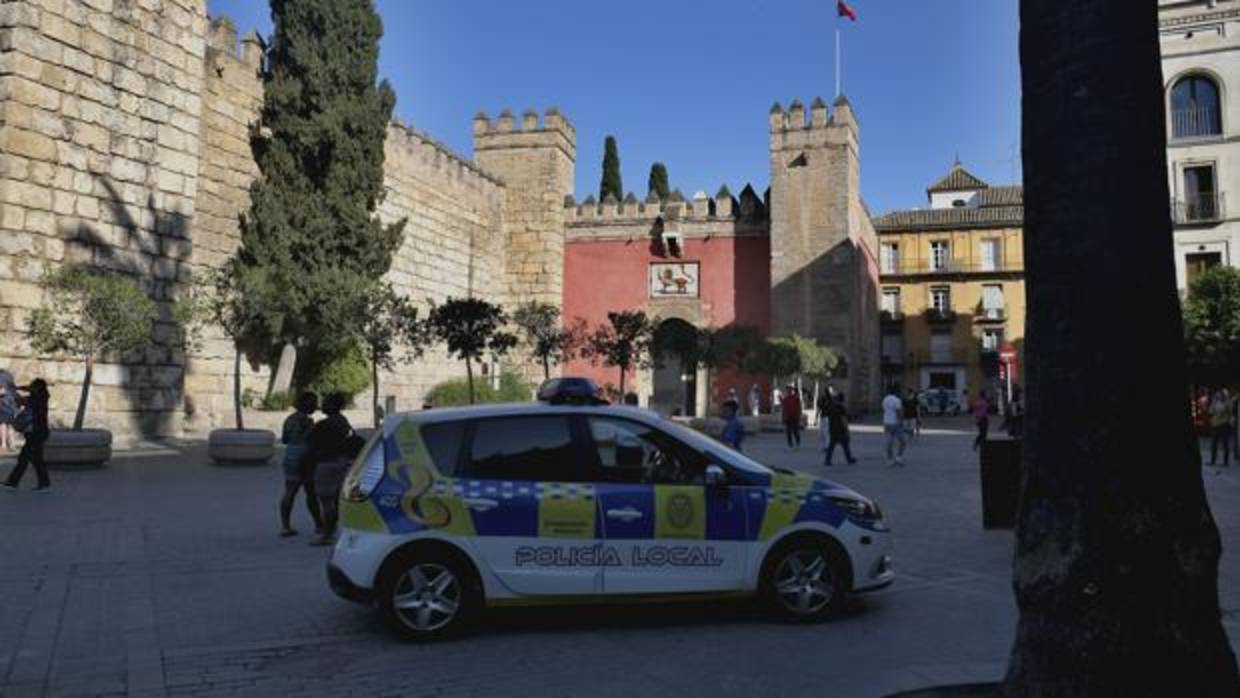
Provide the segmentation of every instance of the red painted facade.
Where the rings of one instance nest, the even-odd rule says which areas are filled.
[[[722,236],[683,240],[683,252],[678,258],[657,253],[648,240],[587,239],[571,240],[565,244],[563,316],[568,323],[582,317],[591,327],[607,322],[607,312],[623,310],[642,310],[655,319],[678,317],[701,327],[720,328],[734,323],[756,327],[766,334],[770,329],[770,240],[766,235]],[[650,286],[650,265],[657,263],[686,263],[699,262],[699,292],[697,298],[652,298]],[[721,373],[712,378],[711,404],[717,406],[729,387],[736,386],[743,399],[754,381],[763,385],[764,407],[770,392],[766,382]],[[618,370],[576,359],[567,366],[566,374],[589,376],[600,385],[619,385]],[[632,371],[626,378],[626,386],[632,386],[635,376]]]

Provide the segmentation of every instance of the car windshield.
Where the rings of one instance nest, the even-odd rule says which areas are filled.
[[[771,475],[772,471],[767,467],[749,458],[743,454],[728,448],[716,441],[692,429],[671,420],[664,420],[659,423],[660,427],[687,445],[708,455],[711,460],[717,462],[721,461],[736,468],[759,474]]]

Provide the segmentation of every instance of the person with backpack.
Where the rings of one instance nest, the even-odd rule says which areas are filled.
[[[37,484],[33,491],[40,493],[48,493],[52,487],[44,459],[44,447],[50,435],[48,415],[50,396],[46,381],[35,378],[28,387],[18,389],[28,393],[27,397],[21,399],[22,409],[14,419],[14,426],[25,435],[25,441],[19,454],[17,462],[3,486],[11,491],[15,491],[28,466],[33,465],[37,476]]]

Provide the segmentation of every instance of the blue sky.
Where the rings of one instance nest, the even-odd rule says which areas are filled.
[[[400,116],[467,156],[471,155],[471,120],[474,113],[558,106],[574,124],[578,134],[577,199],[597,192],[604,136],[618,137],[624,187],[644,197],[650,163],[660,159],[668,165],[672,185],[689,196],[701,189],[712,195],[725,182],[736,193],[749,181],[761,192],[769,181],[767,114],[772,103],[833,95],[835,0],[787,0],[781,3],[741,0],[586,3],[579,0],[496,2],[485,0],[375,0],[385,27],[380,70],[395,86]],[[1019,84],[1017,0],[852,0],[861,21],[844,26],[843,85],[861,120],[863,194],[874,213],[925,205],[925,187],[949,169],[957,153],[968,169],[995,185],[1019,179]],[[231,16],[241,31],[271,32],[268,5],[264,0],[208,0],[211,13]]]

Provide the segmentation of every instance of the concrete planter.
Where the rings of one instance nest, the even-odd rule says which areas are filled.
[[[51,432],[44,448],[44,458],[49,466],[60,468],[90,468],[101,467],[111,458],[113,437],[110,431],[99,429],[69,431],[55,430]]]
[[[221,429],[210,432],[208,442],[208,455],[216,465],[265,465],[275,456],[275,433],[264,430],[246,430],[242,431]]]

